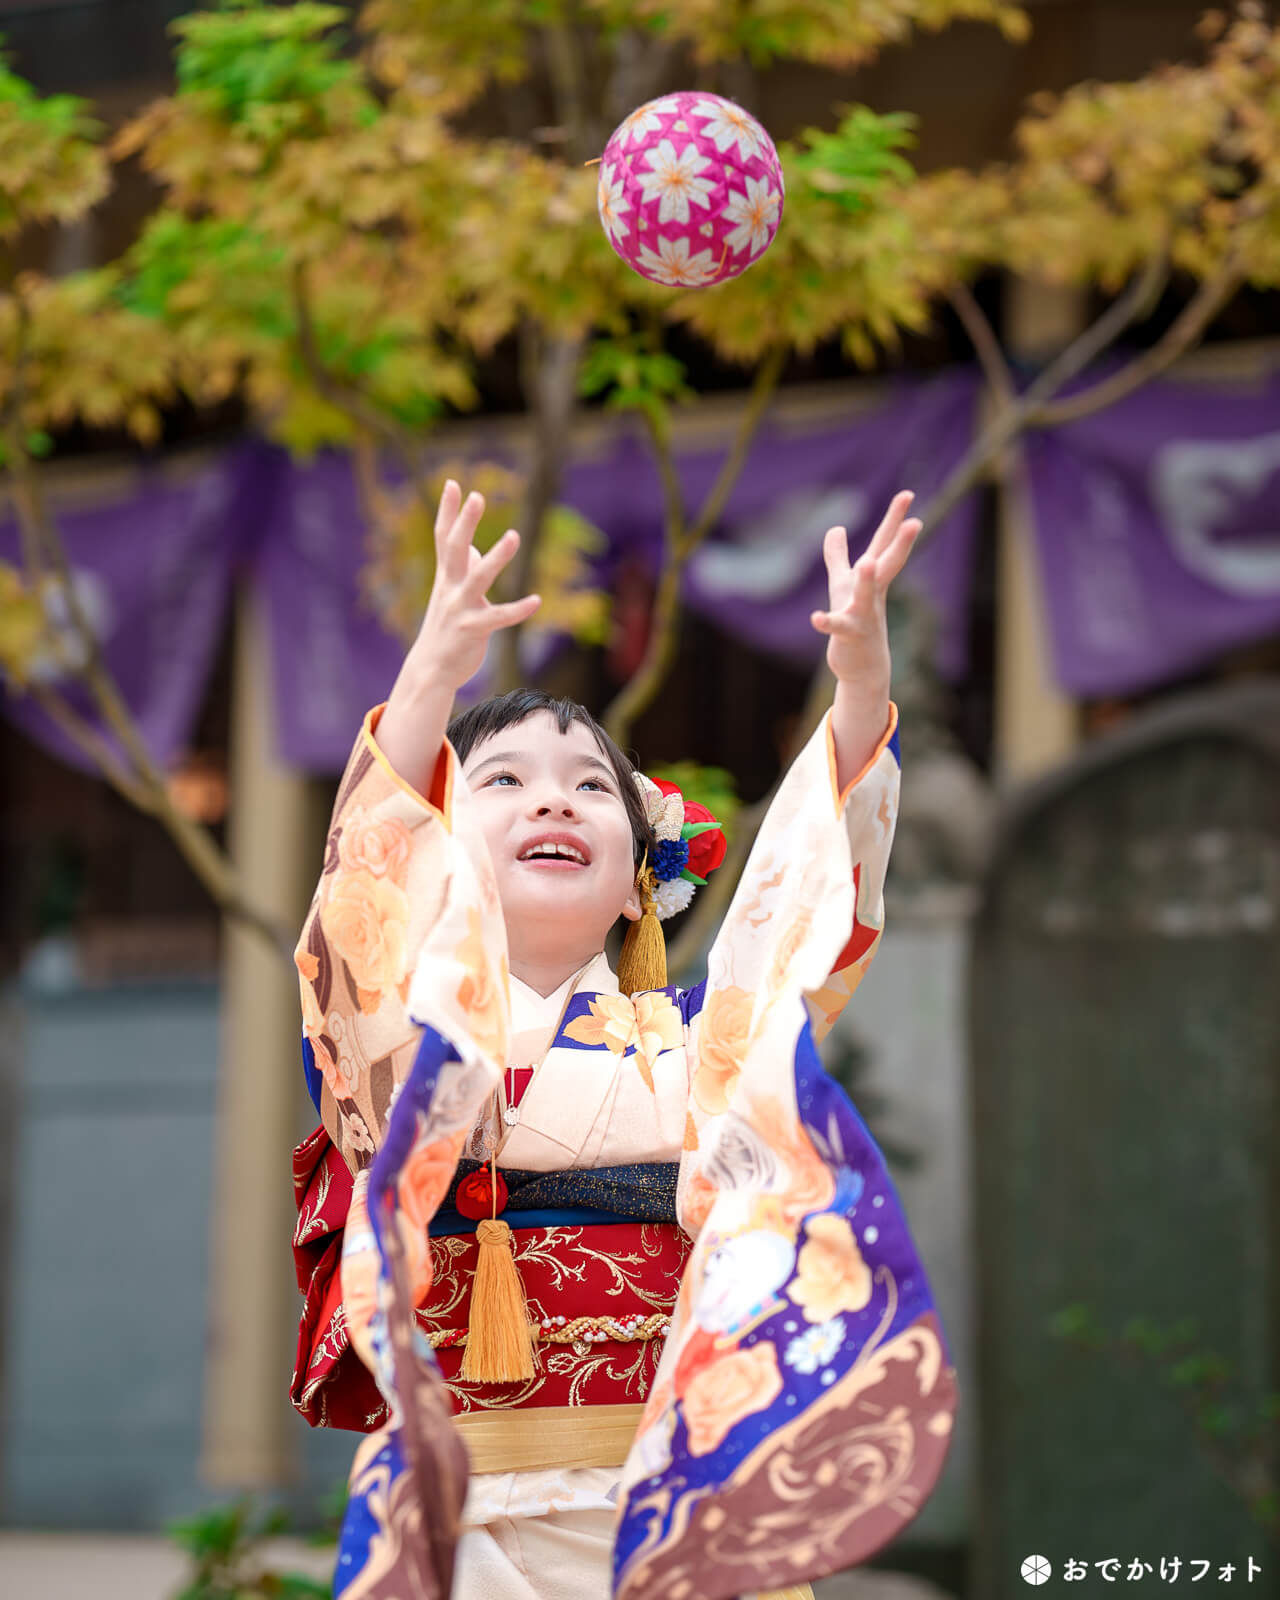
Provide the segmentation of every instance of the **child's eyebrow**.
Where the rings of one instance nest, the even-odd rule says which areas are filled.
[[[495,753],[479,763],[472,770],[476,774],[490,765],[522,761],[529,759],[527,751],[505,751]],[[608,764],[599,758],[589,755],[583,755],[577,759],[579,765],[597,768],[613,781],[614,773]]]

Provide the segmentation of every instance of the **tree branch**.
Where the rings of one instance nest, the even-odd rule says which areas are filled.
[[[1217,274],[1205,280],[1170,328],[1155,345],[1119,371],[1084,391],[1040,408],[1029,424],[1039,429],[1058,426],[1091,415],[1116,403],[1159,375],[1197,343],[1218,313],[1246,281],[1246,273],[1231,261],[1224,263]]]
[[[318,394],[360,428],[384,442],[396,454],[415,490],[426,500],[425,487],[412,445],[405,431],[368,399],[359,388],[328,370],[320,354],[311,305],[306,265],[302,261],[294,264],[291,281],[293,305],[297,327],[297,348],[304,367]]]
[[[1159,344],[1115,377],[1052,409],[1047,404],[1060,388],[1099,357],[1151,303],[1165,280],[1167,265],[1162,255],[1153,258],[1125,293],[1036,379],[1020,398],[1007,399],[982,435],[920,514],[925,526],[921,539],[936,529],[1002,450],[1027,426],[1039,426],[1046,415],[1054,422],[1095,410],[1134,390],[1190,348],[1243,280],[1243,273],[1232,262],[1206,282]],[[690,970],[701,956],[733,895],[762,820],[781,782],[781,773],[767,795],[735,818],[734,837],[721,866],[698,897],[668,956],[669,969],[676,974]],[[999,396],[1012,393],[1004,384],[1008,368],[985,318],[966,291],[951,299],[975,345],[989,380]],[[834,696],[834,680],[823,660],[814,675],[797,732],[781,766],[784,773],[804,741],[813,734]]]
[[[85,663],[79,670],[107,726],[112,730],[137,774],[126,778],[122,792],[163,825],[183,857],[223,914],[239,919],[259,933],[290,964],[295,940],[293,933],[247,899],[232,867],[207,830],[187,817],[176,807],[163,774],[156,766],[102,657],[100,646],[74,586],[69,561],[55,525],[46,508],[30,462],[16,428],[9,427],[6,442],[14,503],[31,542],[39,547],[65,597],[70,620],[85,651]],[[114,783],[121,770],[114,759],[104,775]],[[77,736],[62,717],[58,719],[68,732]]]
[[[918,544],[933,536],[957,504],[974,487],[988,467],[1058,391],[1094,361],[1147,309],[1165,279],[1167,265],[1164,253],[1154,256],[1125,292],[1092,325],[1077,337],[1033,382],[1022,395],[1000,409],[928,503],[915,513],[924,524]]]
[[[131,804],[145,814],[154,815],[152,796],[144,787],[135,783],[117,760],[111,748],[92,725],[79,716],[69,704],[47,685],[32,681],[23,688],[40,706],[50,720],[91,758],[109,783]]]
[[[653,703],[676,655],[680,580],[687,561],[718,521],[745,464],[752,441],[779,381],[786,357],[786,349],[778,346],[766,355],[757,370],[750,395],[729,450],[696,520],[688,529],[683,529],[683,499],[668,437],[645,412],[667,503],[663,568],[657,590],[648,645],[641,666],[614,698],[600,721],[618,745],[626,746],[634,719]]]
[[[567,337],[544,333],[531,323],[522,323],[519,332],[520,374],[532,425],[532,458],[520,518],[521,543],[515,557],[499,580],[498,595],[508,602],[522,597],[530,591],[545,515],[555,501],[568,453],[570,428],[577,399],[578,372],[585,340],[583,336]],[[491,642],[493,692],[500,693],[516,687],[520,680],[518,644],[524,625],[501,629]]]
[[[957,314],[974,348],[993,394],[1002,405],[1010,403],[1016,398],[1016,386],[1012,373],[993,328],[968,286],[958,282],[947,293],[948,300]]]

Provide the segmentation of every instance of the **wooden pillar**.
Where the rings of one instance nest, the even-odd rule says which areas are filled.
[[[289,1245],[294,1219],[289,1156],[297,1135],[301,1079],[298,986],[292,967],[256,934],[232,922],[225,929],[222,968],[222,1014],[214,1182],[202,1476],[217,1486],[269,1487],[290,1476],[292,1427],[287,1385],[299,1311]],[[309,779],[277,760],[267,631],[260,594],[242,588],[236,599],[231,720],[229,850],[255,901],[292,929],[301,927],[314,884],[313,807]]]
[[[1059,689],[1054,679],[1046,608],[1035,547],[1029,489],[1020,451],[1015,448],[1001,480],[997,541],[997,577],[995,711],[995,769],[1000,780],[1020,780],[1050,770],[1069,756],[1079,740],[1078,706]],[[1052,358],[1080,332],[1086,319],[1082,294],[1013,278],[1008,285],[1004,343],[1013,359],[1041,362]]]

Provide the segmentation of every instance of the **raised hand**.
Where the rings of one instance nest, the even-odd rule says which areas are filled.
[[[482,495],[472,492],[463,503],[459,485],[451,478],[445,485],[434,526],[436,569],[432,590],[414,650],[422,670],[456,692],[481,667],[490,635],[499,629],[519,624],[534,613],[542,601],[536,593],[508,603],[492,604],[485,598],[488,590],[516,554],[521,536],[511,528],[482,556],[472,542],[486,506]]]
[[[828,573],[830,610],[810,613],[814,629],[829,636],[827,663],[839,682],[863,687],[871,693],[889,695],[890,663],[885,601],[890,584],[903,568],[923,524],[918,519],[906,517],[915,495],[906,490],[896,495],[866,551],[850,566],[846,528],[830,528],[824,537],[823,552]]]

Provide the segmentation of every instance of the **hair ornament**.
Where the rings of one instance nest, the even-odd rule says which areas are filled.
[[[697,887],[705,885],[707,874],[722,863],[727,845],[719,823],[705,807],[685,800],[677,785],[636,772],[632,773],[657,843],[651,855],[647,850],[636,876],[643,914],[628,928],[618,965],[619,987],[624,993],[633,994],[667,986],[666,949],[660,923],[688,907]]]

